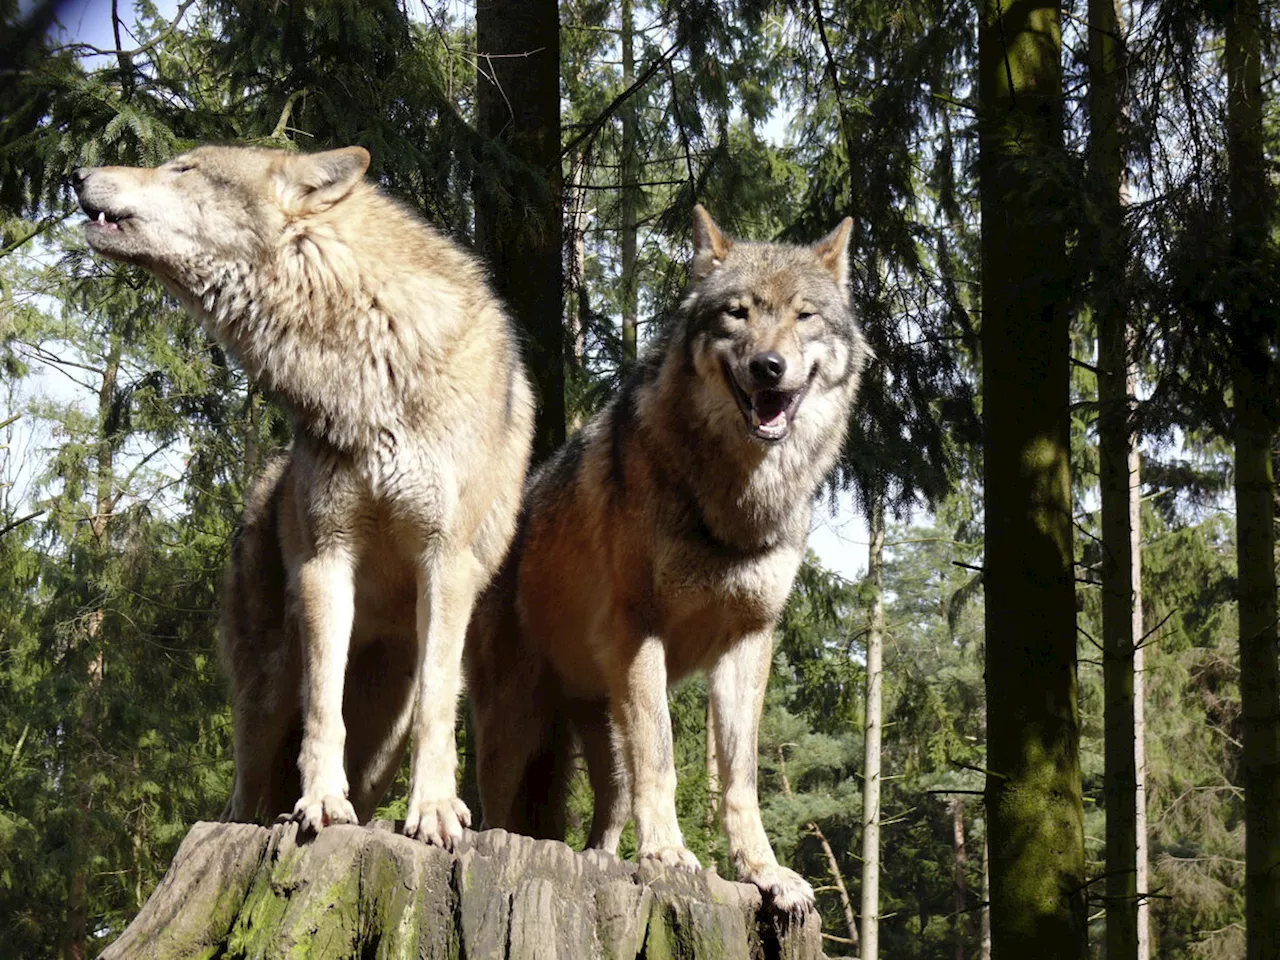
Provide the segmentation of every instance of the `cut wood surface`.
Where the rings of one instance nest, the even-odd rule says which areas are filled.
[[[500,958],[514,960],[574,960],[578,958],[822,960],[819,917],[781,915],[765,906],[755,886],[730,882],[709,871],[682,873],[648,862],[638,865],[595,851],[576,853],[563,843],[532,840],[498,830],[468,834],[454,854],[402,837],[388,821],[365,826],[332,826],[301,843],[294,823],[267,828],[244,824],[199,823],[187,834],[166,875],[136,918],[102,957],[168,960],[203,958]]]

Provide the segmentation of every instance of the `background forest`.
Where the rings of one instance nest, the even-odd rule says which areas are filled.
[[[601,405],[662,322],[685,280],[692,204],[701,201],[734,236],[812,241],[852,214],[855,305],[876,354],[829,497],[867,516],[870,564],[857,583],[808,561],[781,624],[758,761],[766,823],[779,855],[817,887],[828,953],[867,957],[1246,957],[1280,956],[1280,874],[1245,888],[1280,860],[1275,617],[1276,227],[1277,68],[1269,5],[1256,0],[1074,0],[1032,8],[933,0],[560,0],[258,2],[227,1],[40,3],[0,0],[0,896],[0,957],[93,957],[119,933],[152,890],[191,823],[217,817],[231,788],[230,711],[216,653],[217,597],[245,488],[265,456],[289,441],[289,422],[147,276],[87,255],[67,178],[81,164],[155,164],[200,141],[251,143],[307,150],[361,143],[373,153],[372,178],[441,228],[486,256],[524,331],[541,398],[541,453]],[[1071,934],[1040,953],[1001,948],[1001,912],[1013,888],[982,797],[1002,744],[1032,728],[1015,692],[1052,700],[1036,669],[1059,666],[1072,748],[1059,757],[1075,854],[1052,860]],[[993,489],[1009,487],[1008,418],[1042,410],[1058,418],[1061,567],[1055,573],[1017,532],[986,530]],[[705,685],[693,680],[672,693],[682,827],[692,851],[730,876],[708,763]],[[1050,602],[1027,592],[1016,623],[1004,617],[1011,568],[1061,587]],[[993,29],[1039,31],[1026,56],[990,56]],[[571,838],[580,845],[591,798],[581,781]],[[1021,309],[1038,318],[1023,327],[995,321]],[[403,777],[382,815],[403,814]],[[1043,371],[1035,365],[1049,340],[1061,347]],[[464,797],[473,798],[462,726]]]

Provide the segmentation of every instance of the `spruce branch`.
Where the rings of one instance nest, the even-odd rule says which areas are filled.
[[[570,155],[584,143],[595,136],[621,107],[644,87],[657,71],[670,62],[675,55],[685,45],[685,40],[681,38],[676,40],[671,46],[648,66],[645,70],[630,86],[615,97],[595,119],[588,124],[585,129],[561,149],[559,159],[563,160]]]

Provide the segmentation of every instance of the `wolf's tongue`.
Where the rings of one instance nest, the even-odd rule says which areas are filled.
[[[772,390],[760,390],[753,395],[752,402],[753,410],[761,424],[768,425],[780,422],[785,422],[789,396],[784,392]]]

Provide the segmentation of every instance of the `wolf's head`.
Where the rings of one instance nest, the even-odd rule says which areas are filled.
[[[822,431],[844,420],[868,352],[851,311],[848,286],[848,244],[852,222],[847,217],[832,233],[812,247],[735,241],[725,235],[702,206],[695,207],[692,286],[686,302],[686,353],[703,383],[711,385],[710,413],[741,418],[749,437],[768,443],[782,442],[805,417],[807,409]]]
[[[181,295],[197,293],[218,264],[255,262],[272,249],[291,220],[324,211],[347,196],[363,176],[371,157],[360,146],[312,154],[298,154],[259,148],[206,146],[190,151],[156,168],[96,167],[77,169],[72,183],[89,222],[85,225],[87,241],[96,252],[117,260],[139,264],[160,276]]]

